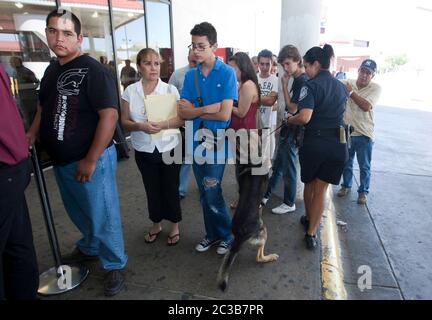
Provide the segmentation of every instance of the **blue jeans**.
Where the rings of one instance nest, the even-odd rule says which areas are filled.
[[[206,232],[206,236],[210,241],[217,240],[222,240],[228,242],[232,242],[231,227],[231,218],[228,212],[222,193],[221,184],[225,168],[225,164],[207,164],[199,165],[194,162],[193,169],[200,194],[200,200],[203,211]]]
[[[184,162],[181,166],[180,173],[180,177],[179,192],[180,196],[186,196],[188,190],[189,176],[191,165],[189,164],[184,164]]]
[[[96,255],[100,257],[103,269],[108,270],[123,269],[127,261],[127,256],[125,255],[121,221],[118,195],[116,181],[116,175],[117,161],[116,150],[114,145],[104,151],[104,152],[97,162],[96,169],[91,179],[91,182],[81,183],[75,180],[75,175],[78,163],[76,162],[63,166],[55,166],[54,171],[64,205],[71,220],[75,224],[82,234],[83,238],[77,242],[77,246],[85,255]]]
[[[298,149],[295,144],[294,137],[291,133],[288,137],[281,137],[278,144],[276,156],[273,165],[273,171],[269,181],[268,187],[264,197],[269,198],[276,187],[281,177],[283,177],[284,183],[284,203],[290,206],[293,206],[295,202],[297,185],[297,169],[296,165],[298,153]]]
[[[352,136],[351,139],[351,147],[349,150],[349,159],[345,166],[343,173],[343,181],[342,186],[346,188],[352,188],[353,168],[354,156],[357,155],[357,160],[359,165],[360,173],[360,185],[358,189],[358,193],[364,193],[368,194],[369,190],[371,170],[371,166],[372,150],[374,142],[369,137],[363,136]]]

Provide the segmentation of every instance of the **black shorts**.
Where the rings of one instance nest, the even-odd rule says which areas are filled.
[[[323,181],[331,184],[338,185],[340,181],[346,161],[348,160],[348,150],[346,144],[341,144],[337,137],[307,137],[304,141],[303,145],[299,150],[299,157],[301,169],[301,179],[303,183],[309,183],[317,178]]]

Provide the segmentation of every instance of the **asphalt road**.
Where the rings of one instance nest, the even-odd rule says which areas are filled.
[[[389,299],[432,299],[432,262],[430,230],[432,226],[432,200],[430,196],[432,189],[432,107],[430,112],[394,108],[382,106],[377,106],[375,111],[376,137],[373,154],[371,186],[366,213],[371,220],[366,232],[356,234],[357,240],[350,243],[352,248],[357,246],[356,256],[373,265],[372,271],[377,270],[378,276],[374,277],[383,290],[378,298]],[[363,228],[366,222],[364,218],[362,224],[350,226],[352,230]],[[375,241],[372,251],[363,250]],[[351,195],[351,201],[355,201],[355,195]],[[373,263],[378,257],[380,262]],[[366,240],[362,245],[360,240]],[[358,182],[358,170],[356,173]]]

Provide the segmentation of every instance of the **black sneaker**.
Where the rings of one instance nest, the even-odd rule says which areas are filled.
[[[77,246],[71,253],[63,256],[61,256],[61,261],[63,264],[67,264],[80,263],[87,261],[93,261],[98,260],[98,256],[95,256],[87,255],[81,252]]]
[[[304,227],[305,231],[307,231],[309,227],[309,221],[306,216],[301,216],[300,223],[301,221],[301,223]]]
[[[307,249],[312,250],[314,250],[317,246],[317,238],[315,234],[314,236],[307,234],[305,234],[305,240]]]
[[[125,278],[124,273],[122,269],[118,269],[116,270],[112,270],[107,272],[105,276],[104,283],[104,292],[105,296],[109,296],[109,297],[113,296],[117,294],[124,288],[125,284]]]
[[[211,248],[212,246],[220,243],[220,240],[218,239],[211,241],[207,238],[207,237],[203,239],[195,248],[198,252],[204,252]]]

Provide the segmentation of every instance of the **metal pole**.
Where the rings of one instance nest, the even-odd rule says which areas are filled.
[[[113,58],[115,62],[115,68],[117,91],[118,105],[121,106],[120,82],[119,84],[120,79],[117,68],[117,63],[118,59],[117,54],[117,50],[115,38],[115,33],[114,18],[113,13],[112,0],[108,0],[108,5],[110,25],[111,30],[113,53]],[[124,131],[120,123],[121,114],[119,111],[119,121],[117,122],[114,134],[114,140],[118,154],[119,159],[125,158],[129,158],[129,148],[127,144],[125,136]],[[126,44],[128,47],[127,38],[126,38]],[[127,52],[128,56],[129,54],[128,50]]]
[[[147,13],[148,8],[147,7],[147,1],[145,0],[143,0],[144,6],[144,16],[145,30],[146,46],[147,47],[149,47],[148,34],[148,26],[147,17],[148,17]]]
[[[61,265],[61,259],[60,250],[56,233],[54,226],[52,212],[47,194],[47,190],[45,180],[39,163],[38,158],[34,145],[31,149],[31,157],[38,191],[44,215],[45,224],[47,229],[49,241],[55,264],[57,268]]]
[[[47,192],[47,190],[43,172],[40,166],[36,150],[34,146],[31,149],[31,157],[35,179],[41,203],[51,249],[56,266],[42,273],[39,277],[39,286],[38,293],[42,295],[57,295],[72,290],[81,284],[87,277],[89,273],[88,268],[82,265],[62,265],[61,260],[61,256],[52,213]]]

